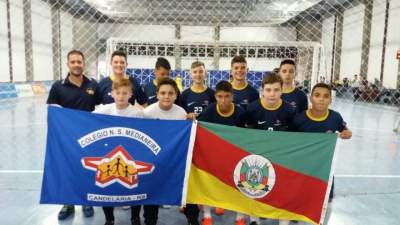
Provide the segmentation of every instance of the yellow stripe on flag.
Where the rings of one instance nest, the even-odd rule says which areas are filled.
[[[222,182],[212,175],[198,168],[192,164],[189,180],[187,199],[187,203],[207,205],[218,207],[235,211],[254,216],[275,219],[295,220],[308,222],[317,225],[319,225],[305,216],[274,207],[247,197],[238,190]]]

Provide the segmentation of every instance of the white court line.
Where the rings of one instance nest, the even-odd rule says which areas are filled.
[[[384,133],[393,133],[394,135],[393,128],[383,129],[365,128],[367,127],[348,127],[352,130],[359,130],[372,131]]]
[[[43,170],[0,170],[0,174],[11,174],[20,173],[35,174],[35,173],[38,174],[43,173]]]
[[[0,128],[6,128],[17,127],[21,127],[34,126],[32,125],[36,126],[37,125],[42,126],[48,124],[44,122],[39,122],[41,123],[37,122],[39,123],[34,123],[18,124],[12,124],[0,125]]]
[[[381,105],[377,104],[369,104],[371,105],[365,104],[358,104],[353,102],[343,101],[336,101],[335,104],[337,105],[334,105],[340,107],[340,104],[344,104],[351,105],[356,108],[363,109],[367,109],[373,111],[373,110],[381,112],[387,112],[395,114],[399,114],[398,107],[394,106]]]
[[[334,177],[347,178],[400,178],[400,175],[380,175],[364,174],[359,174],[361,175],[353,174],[346,174],[338,175],[334,174]]]

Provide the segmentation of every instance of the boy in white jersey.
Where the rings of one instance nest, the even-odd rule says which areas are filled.
[[[132,82],[128,79],[121,79],[123,80],[113,82],[111,95],[114,100],[114,103],[107,104],[98,106],[94,112],[95,113],[105,114],[112,115],[120,116],[131,117],[143,118],[143,108],[137,104],[131,105],[129,101],[132,95]]]
[[[95,113],[112,115],[117,116],[132,117],[139,118],[143,118],[144,116],[143,112],[142,107],[137,104],[133,105],[130,104],[129,100],[132,96],[132,82],[128,79],[120,79],[122,80],[112,82],[112,90],[111,94],[113,99],[114,99],[114,103],[99,106],[94,112]],[[113,214],[114,208],[112,207],[102,207],[105,215],[106,221],[105,225],[114,225],[114,212]],[[137,224],[137,220],[135,220],[134,213],[134,207],[132,207],[132,224]]]
[[[158,82],[156,90],[156,96],[159,101],[151,105],[144,109],[145,118],[161,119],[172,120],[183,120],[187,119],[187,114],[185,110],[181,107],[175,104],[174,103],[177,97],[178,91],[179,91],[177,85],[175,81],[169,78],[165,78]]]
[[[188,118],[186,111],[181,107],[175,104],[174,103],[177,97],[179,90],[175,81],[170,78],[164,78],[157,82],[156,91],[156,97],[158,101],[144,109],[144,117],[152,119],[175,120],[184,120]],[[144,206],[145,212],[146,215],[146,207],[149,213],[147,213],[148,215],[151,214],[156,222],[158,215],[158,206],[152,205]],[[192,223],[189,220],[189,224],[197,225],[198,224]]]

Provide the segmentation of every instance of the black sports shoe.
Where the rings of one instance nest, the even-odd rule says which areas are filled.
[[[188,222],[188,225],[199,225],[201,224],[197,221],[191,221],[193,222]]]
[[[257,225],[259,224],[255,221],[253,221],[248,225]]]
[[[106,221],[105,225],[114,225],[114,221],[113,220],[110,220]]]
[[[67,218],[71,215],[74,214],[74,206],[72,205],[64,205],[58,214],[58,220],[63,220]]]
[[[92,217],[94,214],[94,210],[92,206],[82,206],[82,210],[85,217]]]
[[[132,225],[141,225],[140,219],[139,218],[137,219],[132,219],[131,222]]]

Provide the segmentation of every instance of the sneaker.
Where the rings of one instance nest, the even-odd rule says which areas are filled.
[[[131,221],[131,225],[141,225],[140,219],[139,218],[137,219],[132,219]]]
[[[210,217],[205,217],[207,218],[203,218],[202,223],[202,225],[212,225],[212,218]]]
[[[74,214],[74,206],[68,205],[64,205],[58,214],[58,220],[63,220],[67,218],[71,215]]]
[[[235,225],[246,225],[246,222],[244,218],[240,218],[242,219],[236,220]]]
[[[252,223],[251,221],[249,225],[257,225],[259,224],[255,221],[252,221]]]
[[[169,209],[173,206],[169,205],[162,205],[161,208],[165,209]]]
[[[92,206],[82,206],[82,210],[85,217],[92,217],[94,215],[94,211]]]
[[[188,225],[199,225],[201,224],[197,221],[192,221],[194,222],[188,222]]]
[[[114,225],[114,221],[110,220],[106,221],[105,225]]]
[[[224,214],[224,210],[225,209],[221,208],[216,207],[215,210],[215,214],[219,216],[220,216]]]

